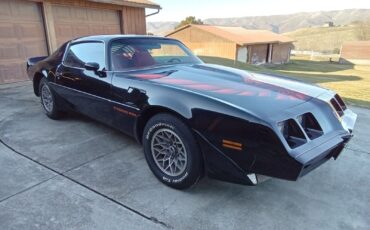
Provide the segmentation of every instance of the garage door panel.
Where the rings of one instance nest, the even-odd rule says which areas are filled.
[[[33,41],[35,42],[27,42],[27,43],[23,45],[23,53],[25,57],[28,57],[39,56],[48,55],[45,53],[41,53],[38,51],[45,49],[44,45],[37,41]]]
[[[55,33],[57,38],[61,38],[67,34],[71,34],[73,33],[73,29],[71,25],[67,24],[66,25],[60,24],[55,28]]]
[[[106,30],[106,34],[119,34],[120,33],[119,31],[118,33],[116,29],[112,27],[105,28]]]
[[[33,2],[22,1],[14,0],[1,0],[0,3],[0,20],[15,21],[25,21],[25,19],[28,21],[38,22],[42,21],[42,17],[40,18],[41,9],[40,9],[39,5]]]
[[[13,16],[17,16],[20,19],[26,19],[29,21],[34,21],[41,22],[42,20],[42,18],[40,16],[41,11],[39,5],[38,5],[35,3],[29,3],[25,2],[19,3],[23,5],[20,8],[20,5],[16,3],[18,2],[16,1],[15,0],[13,4],[11,4],[12,10],[12,14]]]
[[[111,33],[112,30],[109,29],[109,27],[101,26],[90,26],[89,29],[89,31],[95,34],[104,33],[102,34],[107,34]],[[113,31],[115,32],[114,28]]]
[[[65,25],[61,24],[56,27],[55,28],[56,37],[58,45],[60,45],[64,42],[62,41],[66,41],[70,39],[70,37],[69,35],[74,33],[73,28],[71,25]]]
[[[0,39],[9,39],[16,38],[16,27],[15,29],[12,23],[0,23]],[[0,20],[1,22],[1,18]],[[3,45],[3,42],[2,43]]]
[[[71,15],[71,12],[68,7],[60,6],[53,6],[52,12],[53,11],[54,20],[63,21],[61,20],[67,21],[75,15]]]
[[[17,63],[0,63],[0,76],[1,76],[0,80],[0,84],[16,82],[25,80],[23,76],[23,70],[21,70],[25,68],[25,64],[21,63],[15,62]]]
[[[8,43],[8,44],[0,46],[0,60],[3,64],[4,63],[8,60],[15,59],[19,59],[23,56],[21,53],[20,45],[16,43]]]
[[[117,13],[115,14],[103,14],[102,16],[102,20],[106,21],[107,22],[111,21],[115,21],[117,16],[119,16]]]
[[[86,15],[86,19],[92,22],[98,22],[104,20],[103,15],[105,13],[100,11],[102,10],[97,10],[93,9],[94,10],[87,10],[85,11]]]
[[[11,1],[0,1],[0,20],[5,20],[10,19],[8,18],[12,15],[11,10],[11,5],[10,7]]]
[[[42,56],[47,55],[47,50],[45,34],[43,24],[42,13],[40,5],[34,2],[13,0],[2,0],[0,3],[0,83],[9,83],[28,79],[25,68],[27,58],[34,56]]]
[[[59,5],[53,5],[52,7],[54,18],[54,27],[56,32],[56,36],[57,44],[60,45],[67,41],[78,37],[90,35],[103,34],[114,34],[121,33],[120,17],[118,11],[102,9],[98,9],[79,7],[71,7]]]
[[[86,36],[92,33],[91,28],[90,30],[90,26],[78,26],[76,27],[72,27],[73,33],[74,36],[78,37],[82,36]]]
[[[38,3],[32,1],[16,0],[0,0],[0,83],[24,80],[28,79],[25,69],[25,65],[27,58],[35,56],[42,56],[47,55],[47,47],[41,7]],[[54,21],[54,27],[56,34],[56,40],[58,45],[77,37],[96,34],[114,34],[121,33],[120,16],[119,11],[83,7],[67,6],[54,4],[51,8]]]
[[[44,34],[45,32],[43,27],[42,24],[28,23],[24,23],[22,24],[18,24],[17,28],[19,33],[19,36],[17,36],[21,39],[31,39],[41,41],[45,41],[45,39],[42,35],[42,37],[40,37],[40,34]]]

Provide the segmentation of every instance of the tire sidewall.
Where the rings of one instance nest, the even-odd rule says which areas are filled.
[[[189,129],[182,123],[178,121],[171,116],[164,115],[159,118],[158,116],[148,122],[144,131],[143,140],[143,144],[145,156],[149,166],[152,171],[157,178],[164,183],[172,187],[180,189],[189,187],[193,184],[198,180],[200,174],[199,165],[199,152],[196,145],[195,141]],[[157,130],[161,129],[165,128],[169,129],[177,134],[183,143],[186,151],[187,157],[187,165],[183,173],[177,176],[170,176],[166,174],[158,167],[153,158],[151,150],[151,143],[153,136]]]
[[[56,117],[57,119],[57,110],[56,105],[55,96],[52,89],[50,87],[46,79],[42,79],[40,82],[39,88],[39,92],[41,104],[43,109],[44,113],[48,116],[55,119]],[[53,102],[53,107],[52,111],[49,111],[45,108],[42,95],[42,91],[43,87],[48,87],[49,91],[50,91]]]

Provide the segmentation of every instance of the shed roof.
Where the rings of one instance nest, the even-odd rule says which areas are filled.
[[[223,38],[234,42],[240,45],[256,44],[275,43],[289,43],[295,41],[289,37],[265,30],[249,30],[242,27],[229,27],[221,26],[203,25],[199,25],[189,24],[191,25],[186,25],[166,35],[169,36],[181,30],[185,29],[189,27],[194,27],[213,34]]]
[[[341,58],[350,59],[369,59],[370,61],[370,41],[352,41],[350,42],[344,42],[342,45],[341,54]]]
[[[101,3],[105,3],[119,5],[123,5],[136,7],[149,8],[158,9],[162,8],[157,4],[149,0],[88,0],[88,1]]]

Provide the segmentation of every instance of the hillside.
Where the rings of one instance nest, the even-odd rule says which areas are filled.
[[[347,41],[366,40],[370,40],[370,26],[367,26],[355,24],[356,25],[352,25],[333,27],[328,27],[306,28],[296,30],[296,31],[285,33],[284,34],[296,40],[294,43],[296,50],[310,50],[326,52],[330,52],[339,53],[339,51],[343,42]]]
[[[179,22],[169,21],[167,22],[147,22],[147,31],[148,33],[152,33],[156,35],[164,35],[173,30],[178,23]]]
[[[292,31],[296,29],[322,25],[326,22],[331,21],[336,25],[344,25],[349,24],[354,21],[362,21],[370,19],[370,9],[345,9],[347,10],[332,11],[306,12],[287,15],[258,16],[256,17],[229,18],[219,19],[206,19],[205,22],[209,24],[219,25],[234,26],[242,26],[246,28],[253,29],[265,29],[270,30],[274,32],[281,33]]]
[[[320,26],[326,22],[331,21],[336,25],[345,25],[350,24],[354,21],[364,21],[370,19],[370,9],[345,9],[347,10],[331,11],[307,12],[285,15],[260,16],[250,17],[228,18],[212,18],[203,20],[206,24],[226,26],[241,26],[250,29],[264,29],[273,31],[279,33],[283,33],[293,31],[302,28]],[[170,22],[147,22],[147,31],[158,35],[162,35],[169,31],[173,30],[177,23],[172,21]]]

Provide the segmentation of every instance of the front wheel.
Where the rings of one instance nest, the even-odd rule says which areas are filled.
[[[175,189],[185,189],[190,187],[195,184],[200,178],[202,174],[202,159],[200,150],[190,129],[181,120],[170,114],[158,114],[149,120],[144,130],[143,141],[144,151],[147,162],[151,170],[158,179],[163,183]]]

